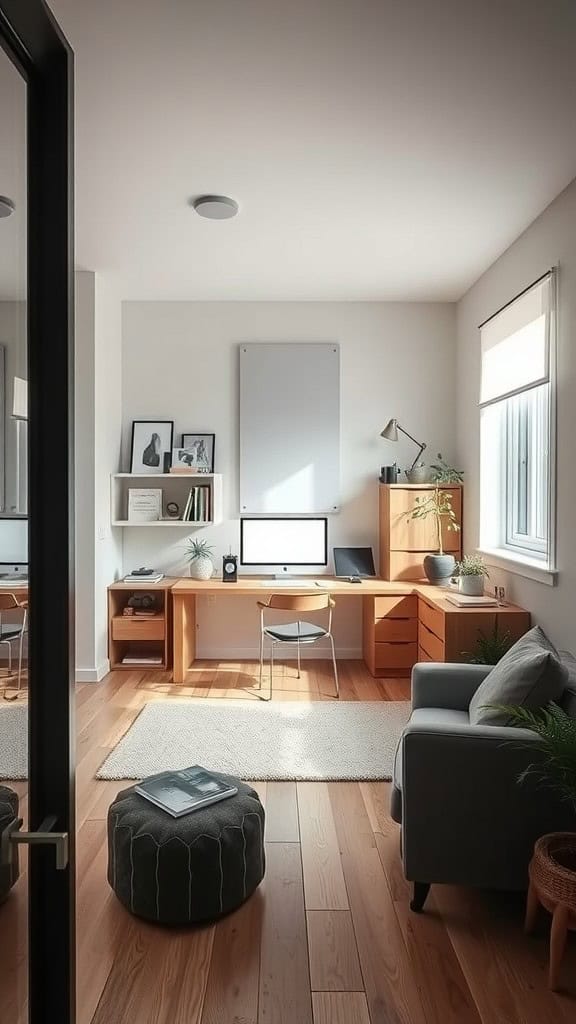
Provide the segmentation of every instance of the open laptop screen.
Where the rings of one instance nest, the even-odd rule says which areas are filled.
[[[372,548],[368,547],[336,547],[332,550],[334,555],[335,575],[339,577],[357,576],[362,577],[372,577],[376,576]]]

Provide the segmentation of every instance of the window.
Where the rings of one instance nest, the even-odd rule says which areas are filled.
[[[555,279],[552,271],[484,324],[481,328],[481,482],[480,547],[488,552],[549,571],[554,571],[554,430],[553,388]]]

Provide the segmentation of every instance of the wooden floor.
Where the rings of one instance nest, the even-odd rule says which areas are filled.
[[[411,914],[398,851],[398,829],[389,816],[387,783],[257,783],[266,810],[267,872],[260,890],[241,909],[212,927],[172,931],[147,925],[131,917],[116,900],[106,882],[106,811],[120,784],[95,781],[94,772],[146,702],[187,694],[198,697],[246,697],[258,712],[253,664],[199,662],[185,687],[171,685],[161,673],[112,673],[103,684],[78,686],[78,999],[80,1024],[408,1024],[573,1024],[576,1020],[576,944],[572,936],[563,971],[564,994],[550,994],[546,987],[547,933],[528,938],[522,932],[523,899],[451,887],[434,888],[425,915]],[[0,1024],[24,1024],[26,1009],[26,959],[25,880],[24,876],[0,912]],[[309,662],[298,682],[293,666],[279,667],[274,700],[332,699],[329,664]],[[373,680],[359,662],[341,662],[341,697],[348,700],[403,699],[409,695],[407,680]],[[25,811],[26,784],[14,784],[22,796]]]

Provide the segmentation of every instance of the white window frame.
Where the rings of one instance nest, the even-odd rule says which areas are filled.
[[[527,534],[517,531],[516,489],[513,474],[520,453],[514,450],[514,440],[511,436],[514,413],[518,406],[518,395],[510,394],[492,403],[492,447],[488,452],[484,450],[486,433],[481,429],[480,538],[479,551],[486,556],[489,563],[512,572],[552,585],[557,582],[556,551],[556,337],[557,316],[556,275],[553,270],[550,281],[550,309],[548,319],[549,378],[547,383],[538,382],[519,394],[540,391],[547,406],[545,440],[549,444],[546,453],[546,480],[544,486],[545,510],[532,508],[528,520],[535,523],[545,515],[547,539],[539,538],[535,531]],[[543,440],[531,437],[532,457],[528,462],[529,473],[533,466],[535,448]],[[488,457],[497,464],[486,472]],[[495,437],[496,430],[499,435],[499,444]],[[546,388],[548,393],[544,396],[542,388]]]

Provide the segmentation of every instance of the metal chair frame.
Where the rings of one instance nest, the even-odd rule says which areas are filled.
[[[274,650],[277,645],[291,645],[297,647],[297,678],[301,678],[301,646],[314,644],[326,639],[330,642],[335,688],[335,697],[339,699],[339,683],[334,641],[332,633],[332,614],[335,603],[329,593],[316,594],[272,594],[266,602],[257,602],[260,613],[260,646],[259,689],[262,690],[264,659],[264,637],[270,641],[270,695],[268,699],[272,699],[273,690]],[[270,610],[283,611],[314,611],[327,609],[328,615],[327,628],[319,626],[323,631],[319,637],[302,637],[298,635],[296,639],[279,639],[271,635],[265,620],[265,613]],[[300,633],[301,619],[294,623]]]
[[[28,630],[28,602],[19,600],[13,593],[0,594],[0,646],[4,645],[8,646],[8,674],[0,677],[0,682],[6,681],[3,692],[3,699],[9,701],[16,700],[21,693],[22,685],[22,673],[24,637]],[[21,610],[23,614],[21,627],[15,630],[13,634],[3,639],[1,633],[4,613],[16,609]],[[18,660],[17,687],[9,686],[7,681],[13,681],[15,674],[12,669],[12,646],[14,642],[18,642]]]

